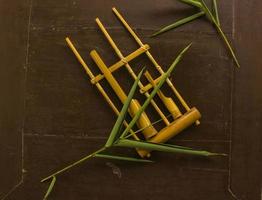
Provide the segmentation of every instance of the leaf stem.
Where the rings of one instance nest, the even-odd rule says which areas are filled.
[[[106,147],[102,147],[102,148],[96,151],[91,154],[86,156],[75,162],[69,165],[58,171],[57,171],[49,176],[41,180],[41,182],[43,182],[54,177],[55,176],[56,176],[68,170],[73,167],[75,167],[75,166],[80,164],[90,158],[94,157],[94,155],[103,151],[107,148]]]

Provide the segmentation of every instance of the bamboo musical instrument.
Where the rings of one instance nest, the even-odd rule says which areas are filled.
[[[123,104],[127,98],[126,92],[123,89],[117,80],[114,75],[121,67],[125,68],[133,79],[137,79],[137,76],[130,64],[131,61],[144,54],[146,54],[149,59],[160,73],[159,77],[154,79],[147,70],[144,74],[148,82],[145,86],[141,80],[137,83],[140,89],[140,93],[148,97],[150,96],[150,90],[156,87],[162,76],[165,73],[149,51],[151,47],[147,44],[143,44],[141,41],[122,16],[114,7],[113,11],[117,17],[139,45],[140,47],[125,57],[102,23],[97,17],[95,21],[103,34],[119,58],[119,61],[108,67],[96,50],[92,50],[90,53],[91,57],[101,71],[101,73],[95,76],[77,51],[70,40],[66,37],[66,41],[78,60],[84,68],[89,76],[92,84],[96,85],[96,86],[107,102],[118,116],[119,112],[115,105],[101,85],[100,81],[105,80],[108,82],[115,94]],[[155,143],[164,143],[194,123],[200,124],[199,120],[201,116],[200,112],[194,107],[190,108],[172,83],[168,77],[166,82],[173,92],[177,99],[187,112],[183,113],[180,109],[173,98],[165,95],[163,91],[159,90],[157,94],[166,109],[172,116],[174,120],[170,121],[153,98],[150,101],[151,104],[161,118],[165,125],[161,130],[157,131],[146,112],[144,111],[137,122],[137,126],[144,136],[145,140]],[[141,107],[139,101],[136,99],[132,99],[128,111],[131,117],[135,116],[135,115]],[[149,151],[138,149],[138,154],[142,157],[149,157],[150,155]],[[137,136],[133,130],[130,130],[130,134],[134,136],[136,140],[140,140],[141,138]],[[126,127],[127,122],[124,122]]]

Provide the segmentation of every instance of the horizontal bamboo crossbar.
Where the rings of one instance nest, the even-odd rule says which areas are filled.
[[[153,80],[153,83],[155,84],[149,83],[142,88],[140,89],[140,93],[144,93],[149,91],[149,90],[153,88],[153,85],[157,85],[160,80],[161,80],[161,76]]]
[[[154,137],[149,140],[149,142],[156,143],[164,143],[182,131],[194,123],[201,118],[201,114],[200,113],[197,109],[193,107],[187,112],[179,118],[173,122],[168,126],[164,128]],[[143,150],[141,150],[140,155],[140,156],[144,157],[149,156],[149,151]]]
[[[108,68],[111,73],[115,71],[123,66],[127,63],[131,61],[135,58],[147,51],[150,48],[149,45],[145,44],[145,45],[141,47],[132,53],[125,57],[124,57],[119,61]],[[91,83],[94,84],[99,81],[103,79],[104,77],[104,75],[102,74],[98,74],[100,75],[96,75],[92,80],[91,78]]]

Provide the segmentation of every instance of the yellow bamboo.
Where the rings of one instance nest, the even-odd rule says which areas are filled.
[[[106,79],[115,93],[119,98],[122,103],[126,102],[127,96],[112,74],[103,61],[95,50],[94,50],[92,51],[91,51],[90,55],[104,75]],[[150,121],[145,112],[144,111],[138,121],[138,127],[143,129],[143,133],[146,139],[148,139],[152,137],[157,134],[157,133],[156,129],[152,126]],[[129,112],[132,118],[137,112],[138,112],[141,106],[137,100],[133,99],[130,104]]]
[[[176,119],[180,117],[182,115],[179,109],[175,103],[172,98],[165,96],[161,90],[160,89],[157,93],[159,97],[165,106],[172,115],[174,119]],[[156,87],[156,83],[155,85],[154,80],[148,71],[147,70],[144,74],[147,79],[153,86],[154,87]]]
[[[122,16],[117,10],[117,9],[113,7],[112,9],[114,13],[117,17],[122,23],[128,31],[134,38],[137,43],[141,46],[143,46],[143,44],[142,42],[136,34],[128,24]],[[186,111],[190,111],[190,108],[182,97],[173,84],[170,80],[171,79],[167,78],[166,82],[173,91],[183,106],[186,110]],[[149,51],[147,51],[146,54],[151,61],[155,66],[157,70],[158,70],[161,75],[165,73],[164,72],[159,64],[158,64]],[[199,120],[197,120],[196,123],[196,125],[198,125],[200,124]]]
[[[149,83],[148,84],[144,86],[144,87],[140,89],[140,93],[144,93],[148,91],[152,88],[153,88],[153,84]],[[161,76],[159,76],[159,77],[153,80],[154,85],[159,84],[157,83],[161,80]]]
[[[129,62],[140,55],[145,52],[150,49],[149,45],[146,44],[142,47],[141,47],[127,56],[122,59],[108,68],[109,69],[111,73],[115,71],[126,64],[128,62]],[[90,81],[94,84],[99,81],[103,79],[104,77],[103,73],[98,75],[97,75]]]
[[[107,31],[101,22],[97,17],[96,20],[96,21],[99,27],[116,53],[121,60],[125,59],[125,58],[115,43],[112,38]],[[158,113],[165,123],[167,125],[171,124],[170,123],[164,114],[152,98],[151,103],[152,105]],[[127,61],[125,64],[125,66],[128,71],[133,78],[134,79],[138,78],[132,69],[132,68]],[[141,81],[139,81],[138,84],[139,87],[142,88],[144,87]],[[145,92],[145,96],[148,97],[151,95],[147,92]],[[145,48],[145,45],[144,45],[139,48]],[[146,49],[145,53],[147,51]]]
[[[91,79],[95,77],[87,65],[84,61],[80,54],[78,52],[73,44],[67,36],[66,41],[67,43],[70,48],[73,52],[77,59],[83,67]],[[104,98],[109,105],[117,116],[119,116],[120,112],[111,100],[102,87],[101,84],[97,83],[95,84],[97,88]],[[140,140],[134,132],[132,129],[130,132],[134,138],[134,139],[139,140]],[[124,120],[124,124],[127,128],[128,125],[129,124],[125,121]]]
[[[149,140],[149,142],[156,143],[164,143],[182,131],[194,123],[201,118],[201,114],[200,113],[197,109],[193,107],[190,111],[187,112],[179,118],[173,122],[168,126],[163,129],[154,137]],[[148,156],[149,151],[143,150],[141,150],[139,155],[142,157]]]

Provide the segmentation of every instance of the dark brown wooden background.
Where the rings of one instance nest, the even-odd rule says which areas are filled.
[[[69,35],[76,44],[86,61],[95,69],[88,55],[91,49],[97,49],[108,65],[118,60],[93,21],[98,16],[107,27],[125,55],[138,48],[136,44],[113,15],[111,7],[116,6],[142,39],[152,47],[151,52],[165,69],[183,47],[193,40],[193,46],[179,65],[172,76],[173,81],[190,105],[197,106],[203,115],[201,126],[188,129],[172,140],[173,143],[226,153],[229,157],[221,158],[203,159],[159,153],[153,153],[154,164],[144,165],[103,160],[93,160],[82,165],[59,177],[53,192],[49,199],[144,199],[213,200],[232,199],[255,200],[261,199],[261,152],[262,86],[261,54],[262,42],[262,0],[245,1],[227,0],[218,1],[223,29],[234,44],[241,66],[240,70],[236,68],[214,29],[207,20],[201,19],[156,38],[148,38],[150,34],[161,26],[193,13],[194,9],[172,0],[119,1],[49,0],[0,0],[0,23],[1,27],[0,38],[0,140],[0,198],[14,200],[41,200],[49,184],[39,182],[41,178],[96,149],[103,144],[116,118],[95,88],[91,85],[87,76],[65,44],[64,38]],[[124,70],[120,70],[117,77],[128,86],[131,82]],[[137,71],[146,61],[146,57],[131,63]],[[131,150],[126,153],[135,156],[135,151]]]

